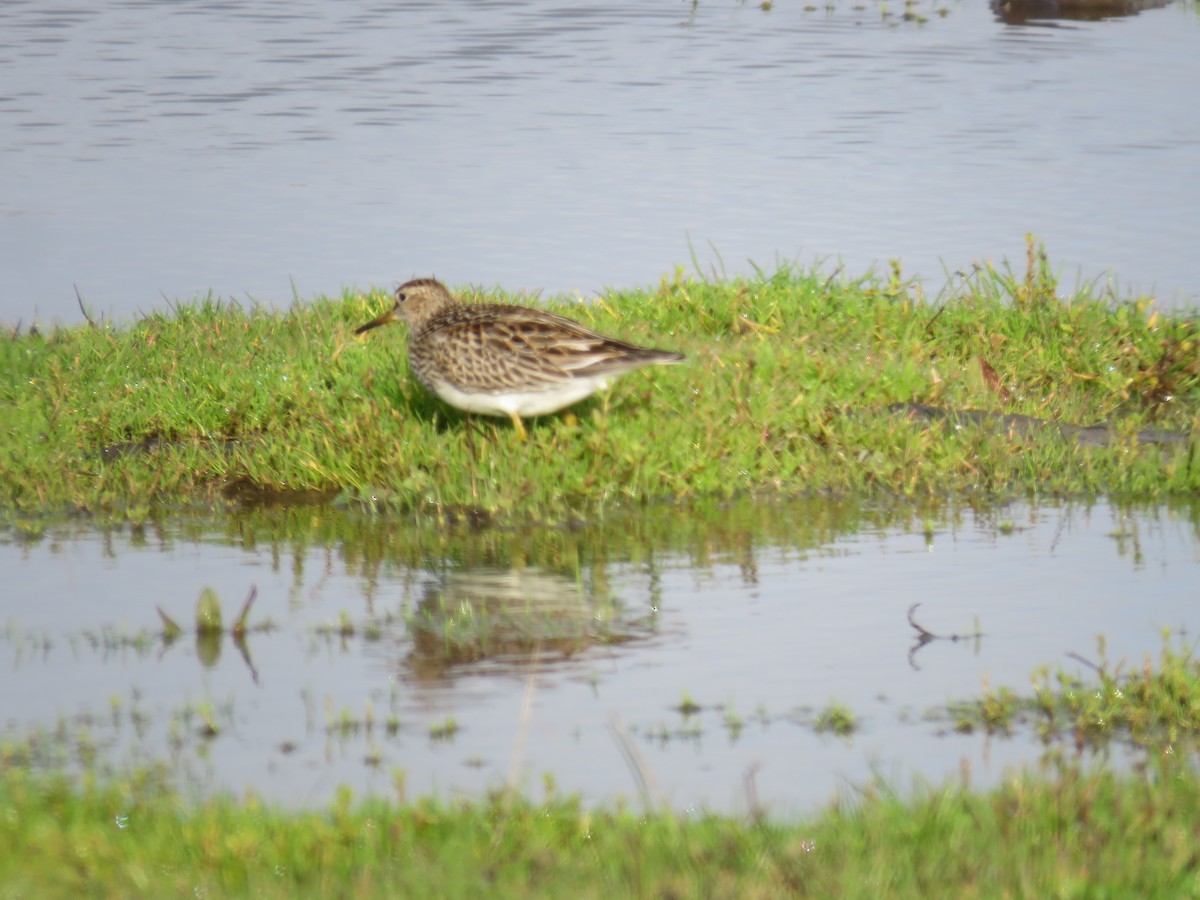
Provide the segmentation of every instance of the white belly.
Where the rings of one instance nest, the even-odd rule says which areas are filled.
[[[589,396],[597,390],[607,387],[607,377],[593,378],[574,378],[547,390],[522,392],[488,393],[472,393],[464,392],[444,382],[437,382],[431,385],[434,393],[448,404],[464,411],[488,415],[508,417],[514,415],[521,417],[532,417],[556,412]]]

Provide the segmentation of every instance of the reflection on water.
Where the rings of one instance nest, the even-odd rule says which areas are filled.
[[[1169,5],[1174,0],[992,0],[991,6],[1001,21],[1010,24],[1017,25],[1040,21],[1047,22],[1059,20],[1094,21],[1136,15],[1146,10],[1159,9]]]
[[[410,618],[407,636],[411,647],[406,662],[419,681],[443,680],[451,669],[487,661],[525,666],[534,661],[566,661],[597,645],[622,643],[648,632],[645,622],[630,621],[618,601],[586,596],[578,581],[532,568],[500,570],[484,567],[448,573],[428,585]]]
[[[946,734],[925,715],[988,684],[1025,690],[1034,668],[1095,657],[1095,635],[1107,635],[1109,659],[1137,662],[1159,650],[1163,629],[1194,632],[1200,571],[1200,503],[1139,508],[1101,502],[1007,506],[875,505],[854,498],[662,508],[559,529],[451,530],[326,507],[265,508],[215,520],[178,519],[114,528],[83,521],[10,525],[0,535],[6,592],[0,599],[1,752],[9,762],[89,762],[105,767],[162,759],[200,788],[249,788],[290,804],[322,803],[339,783],[390,794],[400,772],[409,791],[482,793],[518,771],[528,789],[543,772],[592,801],[610,801],[638,789],[609,723],[619,720],[669,801],[678,808],[745,809],[744,774],[753,768],[758,799],[776,812],[807,808],[880,772],[902,788],[915,773],[937,781],[966,769],[981,783],[998,778],[1006,764],[1036,760],[1040,749],[1026,734],[995,744],[977,736]],[[845,740],[813,731],[816,714],[833,702],[849,708],[864,726]],[[192,629],[198,597],[208,585],[223,608],[223,628],[205,642]],[[258,595],[240,631],[236,612],[254,589]],[[930,634],[971,639],[922,641],[919,626]]]
[[[775,258],[843,262],[852,275],[896,257],[936,293],[946,270],[969,269],[974,259],[1021,260],[1027,231],[1042,237],[1067,279],[1116,273],[1116,291],[1156,291],[1168,302],[1199,296],[1200,181],[1193,174],[1200,129],[1192,88],[1200,79],[1200,25],[1193,4],[1099,22],[1062,21],[1098,0],[998,5],[962,2],[777,4],[666,1],[568,5],[546,1],[436,4],[144,2],[0,7],[0,321],[80,321],[73,284],[95,312],[129,316],[205,292],[281,306],[346,287],[386,287],[415,274],[436,274],[450,283],[562,292],[654,283],[695,248],[701,267],[750,274],[749,259],[770,270]],[[1111,1],[1106,16],[1149,5]]]

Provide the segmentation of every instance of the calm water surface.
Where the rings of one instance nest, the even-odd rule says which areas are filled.
[[[921,5],[926,24],[883,17],[874,3],[806,13],[801,3],[669,2],[560,6],[550,2],[364,5],[307,2],[231,4],[138,1],[95,4],[0,3],[0,320],[78,321],[73,284],[97,311],[125,316],[208,291],[275,304],[430,273],[451,281],[555,292],[651,283],[695,249],[700,265],[736,273],[780,259],[843,261],[853,274],[895,256],[937,290],[944,274],[978,258],[1022,260],[1024,233],[1042,236],[1068,278],[1111,275],[1114,291],[1157,291],[1166,303],[1195,304],[1198,289],[1200,20],[1192,3],[1088,22],[1040,18],[1006,23],[982,2]],[[638,791],[614,731],[628,736],[662,795],[677,808],[745,809],[748,770],[764,803],[779,811],[807,809],[878,771],[903,785],[916,774],[940,781],[966,764],[981,783],[1038,754],[1031,741],[943,735],[927,711],[993,683],[1024,688],[1034,667],[1094,653],[1102,632],[1115,659],[1158,652],[1161,628],[1194,631],[1200,575],[1197,508],[1122,509],[1105,503],[923,513],[801,502],[672,517],[662,512],[606,530],[452,536],[322,508],[114,529],[83,523],[1,533],[0,730],[8,742],[64,722],[67,742],[93,744],[103,765],[167,758],[202,787],[250,788],[295,805],[326,801],[338,784],[391,793],[401,771],[409,791],[478,794],[513,777],[535,793],[543,774],[595,801]],[[229,615],[257,588],[247,642],[161,641],[158,608],[186,624],[203,587],[214,587]],[[818,736],[806,723],[833,700],[863,717],[852,741]],[[916,602],[924,625],[941,633],[986,631],[979,641],[933,643],[915,652],[905,613]],[[691,717],[677,711],[685,695],[703,707]]]
[[[1036,762],[1039,744],[1027,733],[1003,741],[953,734],[927,714],[949,701],[977,696],[985,684],[1027,691],[1035,667],[1056,664],[1089,676],[1069,651],[1097,660],[1096,635],[1107,635],[1109,658],[1136,665],[1161,650],[1163,629],[1195,635],[1200,581],[1200,506],[1123,509],[1109,504],[1015,505],[999,510],[882,510],[849,502],[799,501],[761,506],[739,503],[696,515],[655,510],[633,521],[554,532],[454,535],[324,508],[258,511],[239,518],[112,529],[72,523],[39,534],[0,532],[0,561],[7,587],[0,599],[0,740],[11,743],[64,722],[68,746],[87,740],[103,766],[163,758],[200,789],[252,789],[292,806],[328,801],[338,784],[394,796],[399,771],[409,792],[478,796],[513,779],[537,796],[546,773],[563,789],[601,803],[638,794],[613,730],[624,730],[660,794],[676,808],[746,811],[745,774],[753,769],[759,802],[780,813],[809,810],[879,773],[902,789],[919,775],[938,783],[968,767],[976,784],[993,783],[1011,764]],[[249,634],[243,653],[228,637],[210,648],[190,634],[164,645],[156,606],[186,626],[203,586],[215,588],[231,618],[253,585],[258,591],[250,622],[272,626]],[[862,729],[849,741],[816,734],[809,724],[815,711],[836,700],[862,718]],[[985,631],[979,640],[935,642],[917,650],[905,614],[915,602],[923,625],[940,633]],[[690,717],[677,710],[685,695],[704,708]],[[204,709],[220,731],[204,736]],[[458,732],[435,735],[452,718]]]
[[[853,275],[895,256],[937,292],[945,274],[979,259],[1022,261],[1024,233],[1039,234],[1068,280],[1106,278],[1116,292],[1154,291],[1168,304],[1193,305],[1200,296],[1200,186],[1195,85],[1200,83],[1200,17],[1193,2],[1090,22],[1016,16],[1006,23],[984,2],[920,2],[924,23],[883,16],[875,1],[812,11],[782,0],[770,12],[733,0],[563,5],[548,1],[348,5],[301,0],[242,4],[114,1],[100,4],[0,3],[0,320],[79,321],[73,284],[97,312],[127,316],[207,291],[279,305],[351,287],[387,286],[415,274],[435,274],[448,281],[557,292],[649,284],[695,251],[702,267],[737,273],[781,259],[843,261]]]

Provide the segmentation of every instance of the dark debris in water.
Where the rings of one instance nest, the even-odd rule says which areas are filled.
[[[1049,434],[1075,441],[1083,447],[1102,447],[1121,441],[1123,437],[1118,429],[1107,423],[1081,426],[1017,414],[1004,414],[983,410],[955,410],[918,403],[897,403],[887,407],[887,411],[902,415],[911,420],[935,423],[939,422],[953,428],[968,425],[1019,436]],[[1162,445],[1186,444],[1190,439],[1190,433],[1145,428],[1135,433],[1138,443]]]

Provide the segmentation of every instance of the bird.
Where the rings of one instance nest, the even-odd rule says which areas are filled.
[[[682,353],[639,346],[597,333],[574,320],[542,310],[516,305],[461,303],[435,278],[416,278],[396,288],[393,308],[355,330],[356,336],[399,319],[409,325],[408,355],[413,373],[426,388],[449,405],[466,412],[509,418],[520,440],[528,436],[520,419],[554,413],[605,388],[620,374],[648,365],[677,363],[686,359]]]

